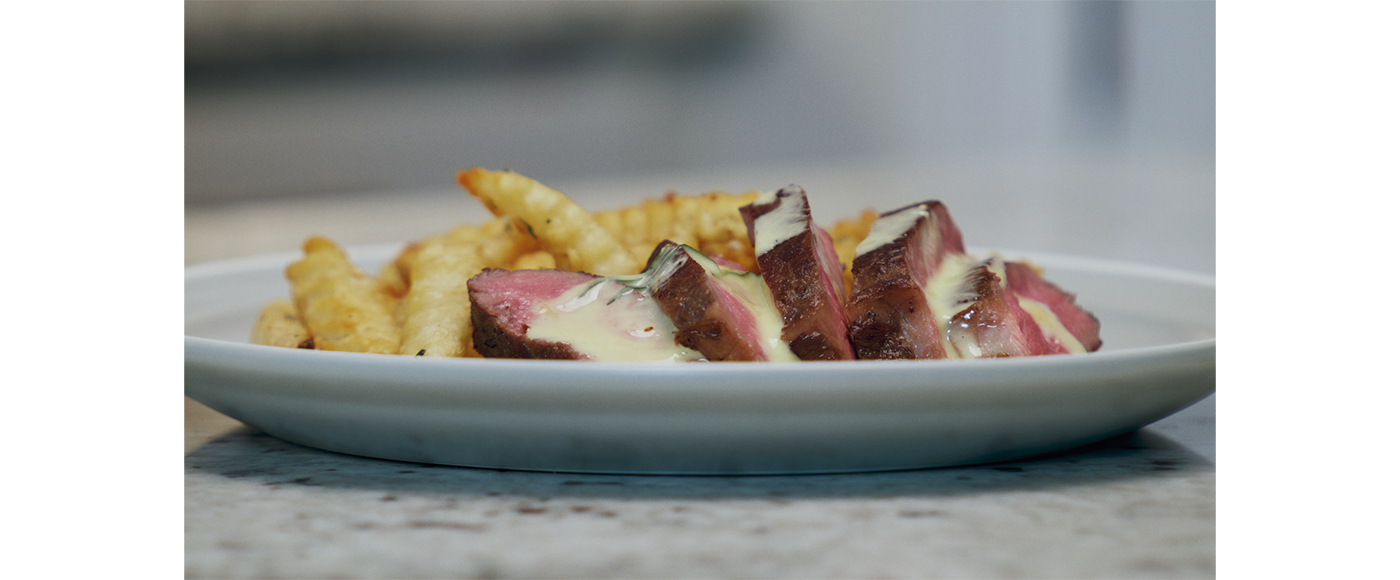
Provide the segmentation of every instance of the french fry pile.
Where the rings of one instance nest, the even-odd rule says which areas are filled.
[[[739,208],[754,202],[760,192],[737,194],[714,192],[690,196],[674,194],[620,209],[590,213],[562,194],[518,173],[475,168],[458,173],[458,182],[496,217],[481,225],[464,225],[410,244],[373,277],[354,265],[342,249],[329,239],[314,235],[303,244],[304,257],[286,268],[292,300],[277,299],[264,306],[251,333],[254,344],[336,351],[440,357],[480,357],[473,348],[467,280],[485,268],[522,269],[559,268],[607,276],[640,273],[654,247],[664,240],[689,245],[711,256],[720,256],[752,271],[756,261]],[[877,214],[869,209],[859,217],[838,222],[829,230],[846,270],[847,291],[851,285],[850,266],[857,244],[864,238]]]

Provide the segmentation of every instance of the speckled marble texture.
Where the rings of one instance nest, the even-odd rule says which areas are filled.
[[[610,476],[500,471],[393,462],[335,454],[280,441],[188,401],[186,476],[186,576],[192,578],[556,578],[754,578],[1209,578],[1215,575],[1214,401],[1213,397],[1143,430],[1066,453],[1010,463],[945,469],[846,475],[739,477]]]

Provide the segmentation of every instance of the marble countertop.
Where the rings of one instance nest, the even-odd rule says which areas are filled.
[[[794,577],[809,578],[1207,578],[1216,576],[1215,396],[1138,431],[1067,452],[1000,464],[868,474],[728,477],[622,476],[521,472],[434,466],[345,456],[281,441],[185,399],[185,571],[188,578]],[[951,204],[970,244],[1090,254],[1213,272],[1213,198],[1207,161],[1180,170],[1158,167],[1148,176],[1115,174],[1075,189],[1092,167],[1024,190],[1013,176],[1000,176],[982,195]],[[445,191],[349,195],[186,206],[186,263],[294,249],[307,234],[319,232],[347,244],[415,239],[485,215],[463,196]],[[558,184],[587,206],[608,207],[623,199],[677,190],[740,189],[744,180],[767,184],[767,176],[751,174],[706,186],[698,176],[676,176],[659,187],[652,178],[616,183]],[[1187,194],[1167,199],[1146,191],[1106,205],[1107,215],[1125,214],[1126,223],[1086,231],[1074,208],[1113,199],[1136,182]],[[988,195],[1013,191],[994,204],[1004,209],[1006,199],[1032,203],[1000,221],[977,216]],[[805,185],[817,200],[821,190],[861,182],[861,175],[816,172]],[[869,199],[853,195],[835,202],[831,215],[843,215]],[[1054,203],[1034,200],[1048,192],[1070,192]],[[1207,237],[1179,236],[1182,227]]]
[[[316,450],[276,439],[186,400],[185,576],[192,578],[539,578],[543,577],[710,578],[757,577],[831,578],[1214,578],[1215,538],[1214,396],[1140,431],[1066,453],[1000,464],[870,474],[730,477],[614,476],[523,472],[447,467],[361,458]]]

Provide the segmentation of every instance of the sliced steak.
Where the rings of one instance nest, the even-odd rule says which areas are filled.
[[[853,266],[854,288],[847,306],[851,340],[859,358],[987,358],[1088,352],[1100,348],[1098,320],[1074,304],[1074,297],[1042,279],[1032,267],[995,258],[978,262],[966,254],[959,231],[943,204],[931,200],[882,214],[858,248]]]
[[[1015,296],[1007,290],[1005,282],[1005,263],[995,257],[975,264],[968,270],[963,285],[954,290],[957,312],[940,325],[946,327],[946,336],[951,347],[950,358],[992,358],[1066,353],[1065,349],[1047,341],[1041,328],[1035,319],[1021,307]]]
[[[789,186],[761,196],[753,204],[738,208],[748,228],[749,241],[753,244],[760,272],[773,297],[783,322],[782,338],[800,360],[851,360],[856,357],[847,337],[847,324],[843,308],[842,265],[827,232],[813,225],[806,193],[799,187]]]
[[[637,287],[653,298],[676,327],[676,343],[701,353],[709,361],[733,361],[798,360],[781,340],[782,323],[768,289],[758,275],[723,268],[694,248],[665,241],[658,245],[649,259],[646,271],[638,277]]]
[[[528,330],[538,315],[539,306],[557,298],[565,292],[598,277],[584,272],[567,272],[556,270],[525,270],[511,271],[493,268],[485,270],[468,281],[473,329],[473,346],[481,356],[493,358],[560,359],[580,359],[585,358],[569,344],[528,338]]]
[[[1042,322],[1041,326],[1049,341],[1072,353],[1097,351],[1102,345],[1100,335],[1100,324],[1097,318],[1077,305],[1074,295],[1043,279],[1038,271],[1029,265],[1016,262],[1006,262],[1005,267],[1007,284],[1011,292],[1017,296],[1021,307],[1039,318],[1045,318],[1040,310],[1048,310],[1056,320]]]
[[[699,353],[677,346],[674,339],[675,328],[652,299],[618,282],[618,278],[601,278],[588,273],[553,270],[515,270],[488,269],[467,282],[472,305],[473,339],[476,350],[485,357],[622,361],[678,361],[699,360]]]
[[[955,262],[966,257],[961,234],[941,202],[925,201],[884,213],[872,224],[870,233],[857,248],[852,268],[853,290],[845,308],[850,340],[859,359],[941,359],[949,356],[940,333],[941,327],[926,295],[925,286],[951,258]]]

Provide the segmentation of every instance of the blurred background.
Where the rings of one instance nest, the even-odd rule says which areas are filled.
[[[592,210],[613,207],[666,192],[771,189],[794,182],[808,189],[818,221],[826,223],[869,206],[886,209],[927,198],[943,198],[973,245],[1045,250],[1133,260],[1214,272],[1215,4],[1195,1],[889,2],[628,2],[199,1],[185,3],[186,263],[244,253],[293,250],[313,230],[347,243],[410,240],[486,215],[454,185],[455,171],[472,166],[513,169],[561,190]]]

